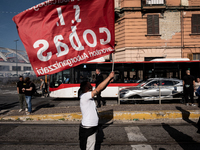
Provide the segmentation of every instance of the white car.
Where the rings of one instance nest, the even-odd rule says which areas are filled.
[[[182,80],[171,78],[151,78],[141,83],[137,86],[135,87],[131,87],[122,89],[119,91],[120,97],[121,98],[137,99],[148,100],[156,100],[160,97],[162,98],[166,98],[181,97],[183,92],[183,87]]]

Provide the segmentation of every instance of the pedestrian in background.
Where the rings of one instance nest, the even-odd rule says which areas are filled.
[[[96,84],[96,88],[97,88],[99,84],[103,81],[103,77],[101,73],[100,69],[96,69],[96,78],[95,82]],[[101,100],[103,104],[104,107],[106,104],[106,102],[103,98],[102,100],[101,93],[100,91],[97,95],[97,108],[100,108],[101,106]]]
[[[195,80],[194,76],[190,75],[190,70],[188,70],[187,69],[186,74],[183,78],[183,89],[185,100],[187,106],[197,106],[194,104],[194,100],[195,84]],[[188,97],[189,95],[190,99],[189,101]]]
[[[19,112],[23,111],[24,109],[25,106],[25,110],[28,111],[28,106],[25,99],[25,94],[22,90],[25,86],[23,78],[23,76],[21,76],[20,75],[19,80],[17,83],[17,90],[19,99],[20,107]]]
[[[198,96],[197,103],[198,103],[198,107],[200,107],[200,78],[197,78],[196,80],[197,82],[195,84],[195,95]]]
[[[92,91],[92,87],[90,82],[86,81],[81,82],[79,91],[80,105],[81,110],[82,114],[82,119],[79,131],[79,135],[80,145],[81,150],[93,150],[95,149],[96,137],[98,126],[98,122],[99,120],[97,112],[95,103],[93,98],[101,92],[107,85],[112,79],[114,76],[114,72],[110,72],[112,73],[102,82],[98,85],[96,89]]]
[[[200,78],[197,78],[196,80],[197,82],[195,84],[195,90],[199,88],[200,84]]]
[[[25,80],[25,87],[21,90],[25,92],[25,95],[26,101],[28,105],[28,112],[26,112],[26,115],[30,115],[30,114],[32,111],[32,105],[31,100],[33,93],[32,91],[34,87],[34,84],[31,82],[29,77],[26,77]]]
[[[44,98],[45,90],[45,83],[43,79],[41,77],[40,79],[41,83],[40,88],[42,90],[42,94],[41,98]]]

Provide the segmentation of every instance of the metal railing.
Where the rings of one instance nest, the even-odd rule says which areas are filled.
[[[17,85],[15,84],[19,81],[19,77],[0,77],[0,87],[6,86]],[[40,83],[40,78],[35,76],[36,75],[32,76],[29,76],[30,80],[35,83]],[[25,77],[24,78],[25,80]]]
[[[141,4],[142,2],[142,6],[147,6],[160,5],[165,5],[165,0],[142,0]]]
[[[142,87],[139,87],[140,89],[131,90],[133,94],[129,97],[121,97],[124,96],[125,92],[120,91],[129,87],[119,87],[118,90],[118,104],[120,104],[120,101],[136,101],[140,100],[149,101],[159,100],[159,104],[161,104],[161,101],[164,100],[181,100],[183,96],[183,91],[182,86],[146,86]]]

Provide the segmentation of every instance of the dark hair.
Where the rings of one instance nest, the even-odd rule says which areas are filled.
[[[19,76],[19,78],[23,78],[23,76]]]
[[[30,78],[28,77],[26,77],[25,80],[26,83],[30,81]]]
[[[78,99],[82,93],[85,93],[87,89],[88,81],[83,81],[82,83],[81,81],[80,87],[78,91]]]
[[[98,68],[95,70],[98,70],[100,72],[102,71]]]

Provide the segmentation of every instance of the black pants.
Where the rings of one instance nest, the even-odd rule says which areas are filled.
[[[184,92],[185,102],[187,103],[191,102],[189,103],[194,103],[194,89],[192,88],[184,88]],[[189,101],[188,97],[189,95],[190,99]]]
[[[42,96],[44,96],[45,92],[45,88],[42,88]]]
[[[81,126],[83,125],[80,125],[79,132],[80,147],[81,150],[86,150],[87,142],[87,140],[89,136],[95,134],[93,133],[97,132],[98,128],[98,126],[89,128],[85,128]]]
[[[101,97],[101,91],[97,96],[97,102],[98,106],[101,106],[101,100],[104,106],[105,102],[106,104],[105,100]]]

